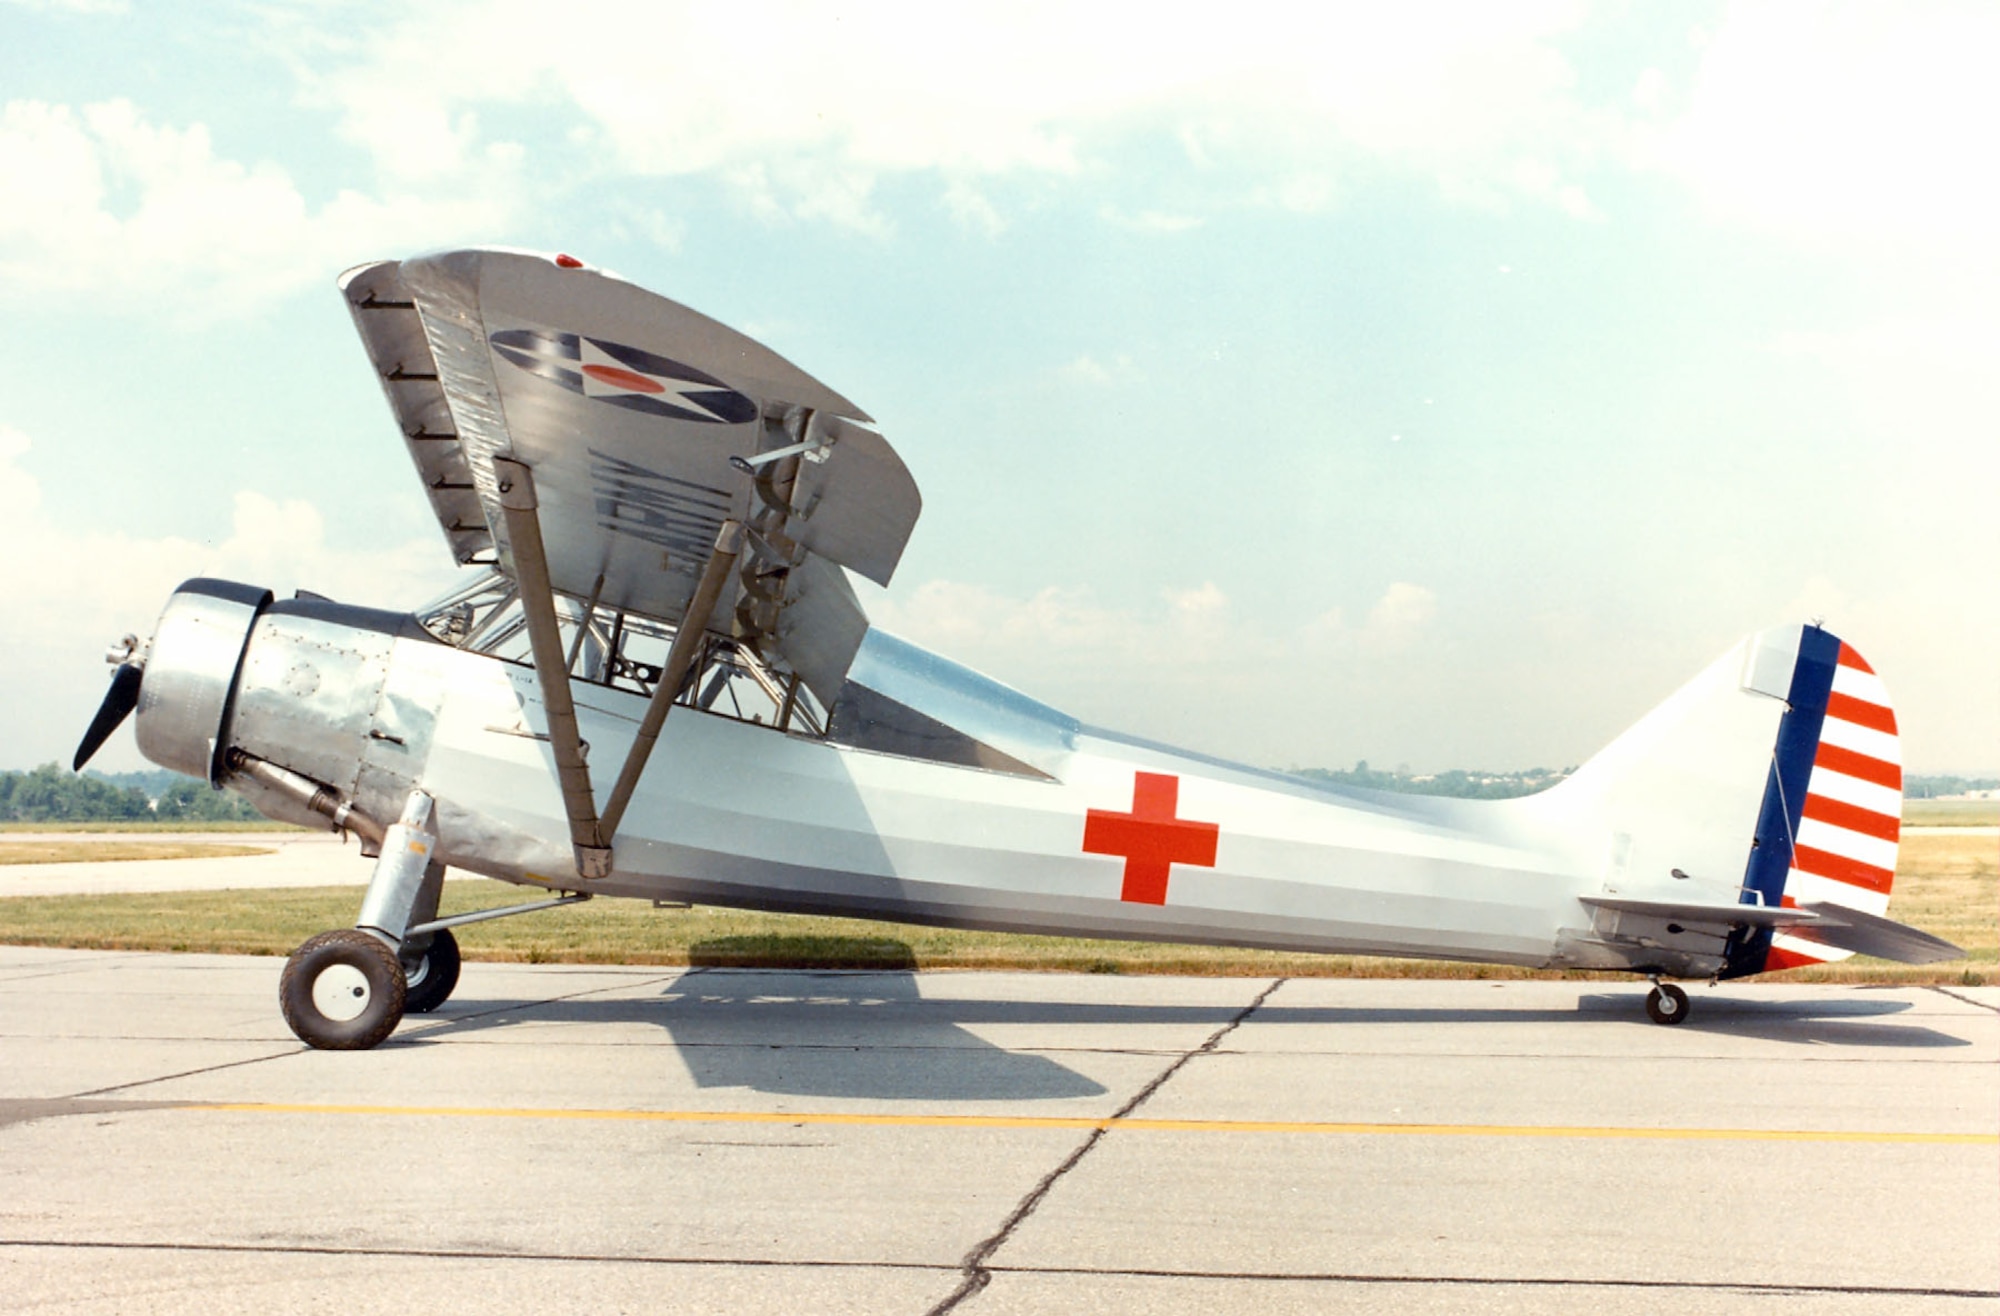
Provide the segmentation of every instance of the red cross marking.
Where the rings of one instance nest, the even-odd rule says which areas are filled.
[[[1176,818],[1179,779],[1172,775],[1138,772],[1135,777],[1132,812],[1118,813],[1096,809],[1088,809],[1082,849],[1087,853],[1121,856],[1126,859],[1121,896],[1122,901],[1160,905],[1165,904],[1170,867],[1174,862],[1209,867],[1215,866],[1219,833],[1219,825]]]

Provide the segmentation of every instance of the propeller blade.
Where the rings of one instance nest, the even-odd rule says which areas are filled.
[[[73,761],[73,770],[79,772],[137,705],[144,669],[131,663],[122,663],[115,670],[108,692],[79,745]]]

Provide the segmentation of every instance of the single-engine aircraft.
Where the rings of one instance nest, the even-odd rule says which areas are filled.
[[[454,557],[477,578],[413,614],[205,578],[173,592],[148,642],[114,646],[111,688],[74,758],[79,769],[130,711],[148,759],[240,793],[269,818],[354,832],[374,866],[355,926],[314,935],[289,957],[279,987],[285,1021],[311,1047],[366,1049],[448,998],[459,976],[454,926],[608,895],[1020,932],[1607,970],[1647,975],[1652,1020],[1681,1023],[1689,998],[1667,978],[1733,978],[1861,953],[1918,963],[1959,956],[1957,947],[1885,917],[1897,853],[1902,778],[1895,717],[1882,683],[1855,650],[1816,624],[1751,635],[1552,790],[1505,802],[1428,798],[1322,786],[1101,730],[868,624],[846,572],[887,584],[918,517],[920,496],[903,463],[863,410],[747,336],[570,256],[476,248],[363,265],[341,275],[339,287]],[[495,911],[439,916],[448,866],[541,890],[543,897]]]

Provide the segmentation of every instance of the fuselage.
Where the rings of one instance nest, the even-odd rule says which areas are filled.
[[[451,866],[512,882],[604,894],[1010,931],[1541,965],[1558,962],[1565,932],[1589,924],[1576,896],[1600,884],[1602,852],[1550,817],[1546,802],[1449,800],[1331,789],[1093,729],[982,676],[878,631],[868,635],[825,736],[801,734],[685,706],[675,707],[615,841],[615,872],[588,884],[577,878],[538,685],[529,666],[435,642],[405,617],[319,603],[279,603],[256,618],[232,699],[229,744],[333,786],[374,817],[394,818],[411,788],[437,799],[438,858]],[[576,710],[595,774],[615,771],[644,713],[644,697],[612,686],[575,682]],[[283,817],[297,814],[251,790],[252,801]]]

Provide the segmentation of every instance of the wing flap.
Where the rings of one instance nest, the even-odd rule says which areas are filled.
[[[836,417],[823,428],[828,443],[821,460],[799,460],[789,502],[788,536],[808,551],[844,565],[879,584],[887,585],[896,565],[902,543],[922,506],[916,487],[890,445],[876,430]]]
[[[791,573],[788,600],[779,623],[776,641],[792,667],[827,707],[831,707],[869,627],[866,618],[844,574],[830,563],[811,556]]]

